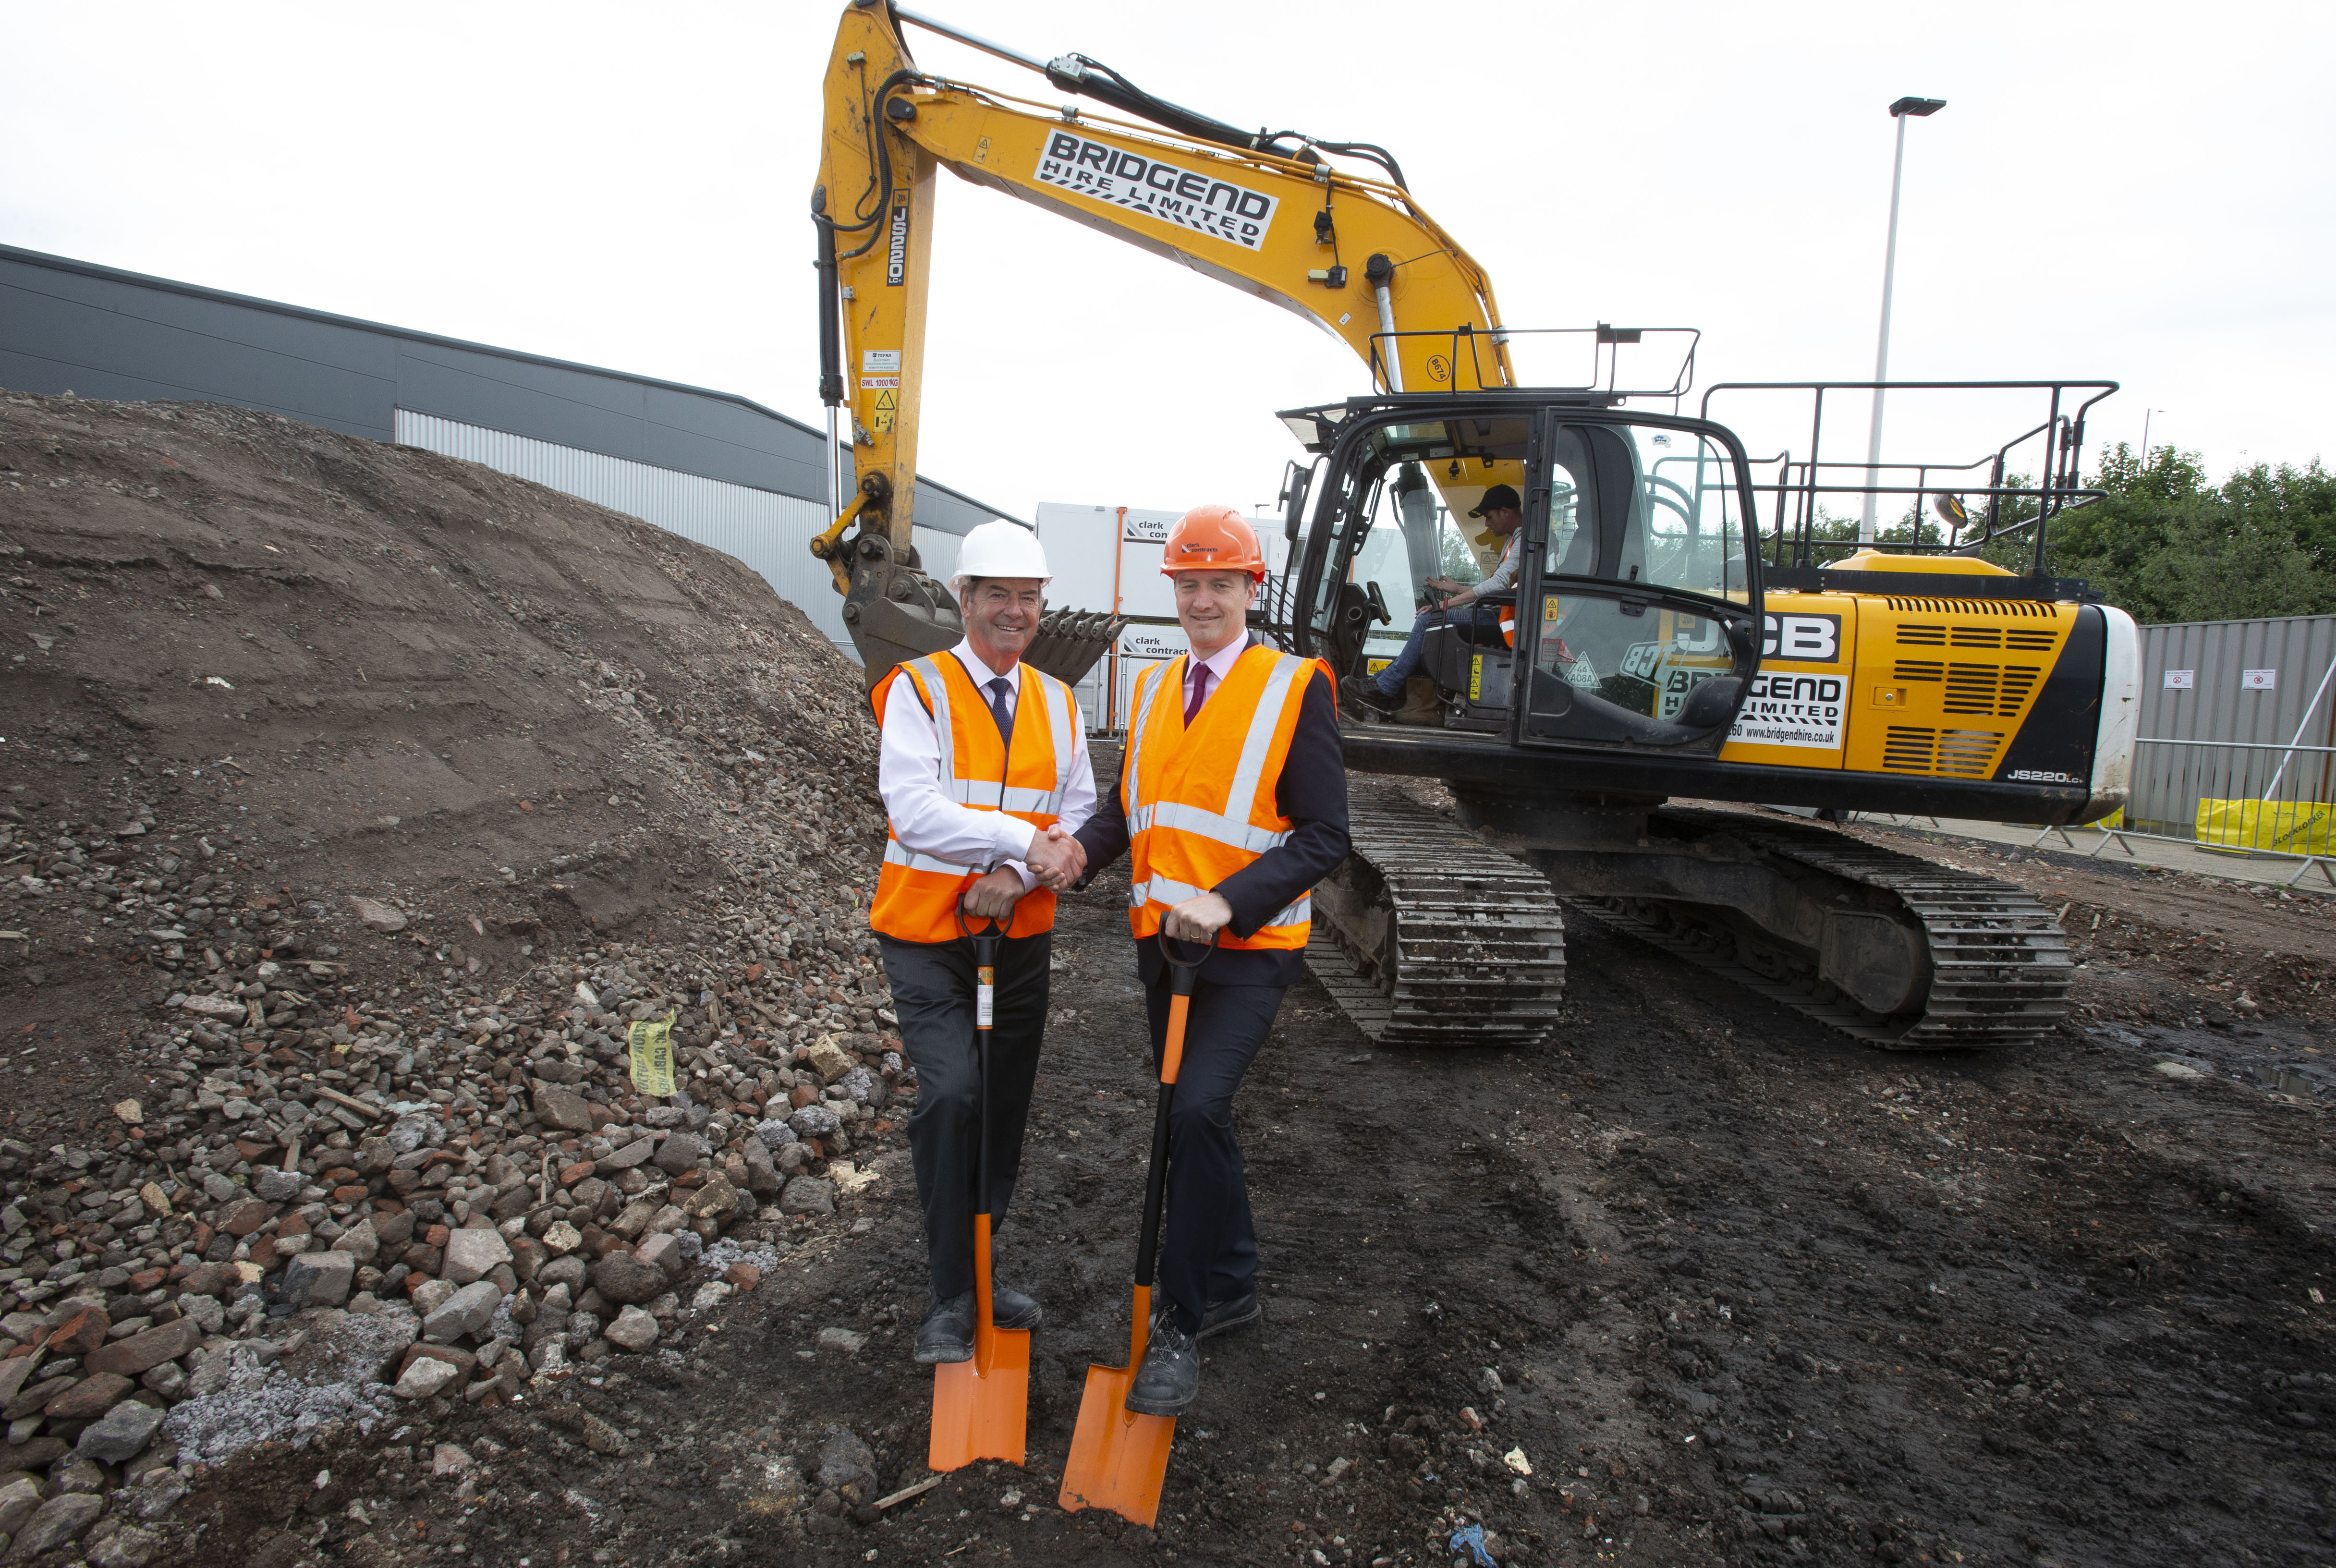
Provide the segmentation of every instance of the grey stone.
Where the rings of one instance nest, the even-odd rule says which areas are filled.
[[[433,1344],[450,1344],[464,1335],[475,1334],[488,1327],[502,1300],[501,1289],[491,1281],[482,1280],[462,1287],[448,1298],[443,1305],[423,1318],[423,1338]]]
[[[671,1128],[682,1125],[687,1120],[687,1111],[678,1104],[652,1107],[644,1113],[640,1119],[644,1125],[653,1128]]]
[[[758,1122],[754,1129],[755,1137],[769,1150],[774,1152],[786,1144],[796,1141],[796,1135],[784,1119],[774,1117]]]
[[[630,1253],[612,1252],[591,1270],[591,1285],[610,1301],[624,1304],[637,1304],[649,1301],[669,1288],[667,1272],[657,1264]]]
[[[650,1159],[657,1146],[654,1139],[643,1136],[616,1150],[612,1154],[595,1162],[595,1172],[604,1174],[632,1168]]]
[[[43,1499],[38,1485],[31,1476],[19,1475],[19,1478],[0,1489],[0,1534],[13,1536],[39,1506]]]
[[[656,1342],[660,1330],[657,1319],[638,1306],[627,1306],[603,1330],[605,1336],[612,1344],[637,1353],[645,1350]]]
[[[75,1451],[83,1456],[102,1464],[121,1465],[143,1451],[161,1427],[166,1413],[161,1407],[125,1399],[83,1430],[75,1445]]]
[[[653,1162],[658,1168],[673,1174],[679,1174],[695,1168],[697,1162],[706,1152],[706,1141],[696,1134],[676,1132],[669,1135],[654,1155]]]
[[[223,1331],[225,1324],[225,1308],[223,1303],[214,1296],[188,1293],[178,1297],[178,1304],[185,1317],[195,1323],[206,1336],[218,1335]]]
[[[676,1278],[688,1266],[678,1239],[670,1233],[652,1236],[643,1241],[635,1250],[634,1256],[642,1261],[654,1264],[663,1271],[669,1279]]]
[[[379,1252],[381,1242],[370,1215],[343,1232],[332,1244],[334,1250],[346,1252],[361,1264],[371,1262]]]
[[[406,1115],[394,1123],[387,1135],[386,1141],[394,1156],[402,1156],[415,1152],[427,1141],[431,1127],[430,1119],[418,1115]]]
[[[425,1357],[417,1359],[407,1368],[392,1390],[397,1398],[413,1400],[426,1398],[442,1392],[462,1377],[461,1369],[451,1362]]]
[[[307,1179],[299,1172],[269,1167],[261,1169],[255,1174],[252,1184],[254,1193],[264,1201],[280,1203],[295,1198],[307,1184]]]
[[[86,1494],[63,1494],[42,1504],[14,1538],[11,1560],[29,1559],[78,1539],[102,1514],[104,1505],[102,1498]]]
[[[835,1212],[834,1185],[832,1182],[806,1176],[797,1176],[787,1183],[779,1198],[778,1207],[783,1213],[796,1215],[832,1215]]]
[[[875,1456],[870,1447],[847,1427],[838,1424],[831,1428],[830,1437],[822,1451],[816,1479],[822,1487],[842,1492],[851,1502],[872,1501],[876,1495]]]
[[[163,1544],[163,1537],[157,1532],[131,1525],[108,1536],[91,1550],[89,1559],[93,1568],[146,1568]]]
[[[285,1300],[297,1310],[307,1307],[337,1306],[348,1300],[358,1261],[347,1251],[329,1251],[304,1252],[294,1257],[287,1266],[283,1288]]]
[[[407,918],[404,912],[388,903],[352,894],[350,901],[362,923],[370,928],[387,933],[394,933],[406,929]]]
[[[575,1090],[538,1078],[532,1081],[533,1106],[536,1115],[545,1123],[563,1130],[583,1133],[593,1130],[587,1101]]]
[[[238,1198],[242,1193],[242,1189],[226,1176],[217,1172],[212,1172],[206,1174],[201,1184],[204,1194],[212,1203],[224,1203]]]
[[[825,1136],[837,1131],[841,1125],[841,1119],[835,1111],[824,1104],[814,1103],[795,1109],[788,1119],[789,1125],[801,1138],[808,1139]]]
[[[452,1281],[435,1278],[425,1281],[410,1292],[409,1299],[414,1311],[424,1318],[443,1306],[458,1289]]]
[[[443,1254],[443,1277],[463,1286],[482,1279],[499,1266],[511,1262],[511,1249],[497,1230],[465,1228],[451,1232]]]
[[[766,1200],[775,1197],[784,1183],[768,1146],[757,1136],[750,1136],[743,1141],[743,1157],[747,1168],[747,1187],[757,1198]]]
[[[856,1356],[866,1341],[865,1334],[839,1327],[830,1327],[822,1329],[816,1338],[819,1349],[837,1351],[846,1356]]]
[[[554,1260],[544,1265],[538,1274],[537,1283],[544,1288],[544,1300],[549,1303],[555,1290],[566,1290],[570,1297],[585,1284],[588,1275],[587,1264],[579,1255],[570,1255]]]

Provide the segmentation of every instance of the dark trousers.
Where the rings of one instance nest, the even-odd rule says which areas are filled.
[[[1254,1288],[1257,1250],[1241,1155],[1232,1130],[1231,1099],[1271,1027],[1285,988],[1246,985],[1214,986],[1202,976],[1192,999],[1170,1119],[1170,1160],[1165,1204],[1165,1237],[1158,1269],[1159,1288],[1187,1332],[1197,1331],[1205,1304],[1238,1300]],[[1164,978],[1145,989],[1155,1069],[1165,1043],[1171,990]]]
[[[976,968],[970,942],[909,943],[878,936],[906,1054],[920,1079],[917,1107],[906,1125],[927,1236],[932,1294],[942,1300],[973,1290],[973,1217],[979,1208],[976,1188],[979,1138],[980,1086],[976,1052]],[[1051,938],[1050,932],[999,943],[988,1066],[988,1206],[994,1233],[1004,1219],[1017,1180],[1047,1007]]]

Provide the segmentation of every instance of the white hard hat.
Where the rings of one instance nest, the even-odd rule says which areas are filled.
[[[962,539],[951,588],[961,592],[968,580],[982,578],[1035,578],[1044,582],[1051,579],[1044,552],[1034,532],[1017,523],[998,519],[977,526]]]

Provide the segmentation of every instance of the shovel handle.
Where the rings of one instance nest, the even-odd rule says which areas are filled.
[[[1190,1003],[1201,969],[1216,950],[1220,932],[1213,932],[1199,958],[1189,961],[1178,958],[1176,947],[1195,945],[1170,938],[1163,925],[1156,935],[1161,953],[1169,969],[1172,995],[1159,1079],[1163,1087],[1174,1085],[1179,1072]]]

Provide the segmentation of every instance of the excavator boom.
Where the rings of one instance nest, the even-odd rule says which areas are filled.
[[[822,321],[822,389],[856,480],[813,551],[828,560],[871,679],[901,656],[956,640],[948,598],[915,578],[911,526],[937,170],[1016,196],[1309,317],[1350,346],[1382,389],[1464,390],[1510,385],[1511,367],[1490,283],[1480,267],[1395,181],[1339,170],[1312,143],[1287,136],[1247,149],[1023,99],[922,73],[898,26],[909,15],[871,2],[845,9],[825,78],[822,167],[811,207],[819,229]],[[1114,74],[1071,55],[1049,71],[1060,84],[1102,92],[1114,102],[1149,104]],[[1161,116],[1192,132],[1230,128],[1163,104]],[[962,34],[951,34],[1013,59],[1021,57]]]

